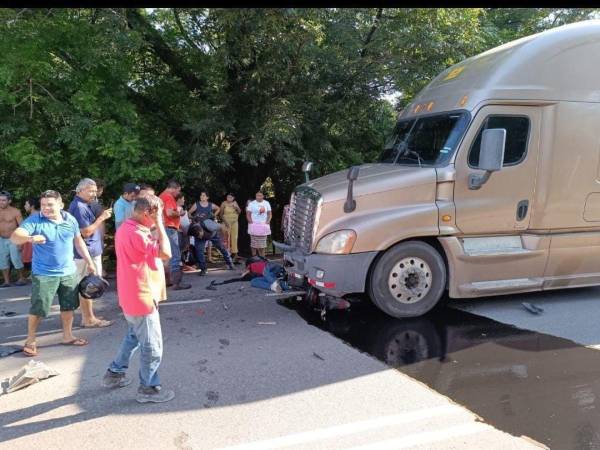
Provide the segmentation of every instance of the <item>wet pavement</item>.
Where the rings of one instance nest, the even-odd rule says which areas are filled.
[[[400,320],[385,316],[365,301],[354,303],[350,311],[328,311],[324,321],[318,312],[312,311],[303,304],[291,299],[279,301],[282,305],[295,310],[310,324],[329,332],[353,347],[420,381],[481,417],[484,422],[515,436],[526,436],[555,449],[600,449],[600,353],[569,340],[533,331],[524,330],[467,312],[446,307],[420,318]]]

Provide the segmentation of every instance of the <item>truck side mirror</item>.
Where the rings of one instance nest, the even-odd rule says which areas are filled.
[[[302,171],[305,175],[305,181],[308,182],[309,180],[309,172],[311,171],[313,164],[313,162],[309,161],[304,161],[302,167]]]
[[[483,131],[482,135],[478,168],[486,171],[483,175],[475,174],[470,174],[468,179],[469,189],[474,190],[478,189],[487,182],[492,172],[498,171],[502,169],[505,151],[506,133],[506,129],[488,129]]]
[[[354,181],[358,178],[360,167],[358,166],[352,166],[349,170],[347,175],[347,179],[349,180],[348,186],[347,197],[346,201],[344,205],[344,212],[347,213],[353,212],[356,208],[356,202],[353,198],[353,187]]]

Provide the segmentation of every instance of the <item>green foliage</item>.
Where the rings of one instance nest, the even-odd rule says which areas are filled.
[[[520,9],[371,9],[208,9],[196,8],[143,10],[138,9],[0,9],[0,153],[0,186],[15,191],[18,196],[31,195],[49,187],[68,192],[82,176],[100,177],[107,181],[106,197],[116,197],[124,181],[150,182],[159,190],[169,177],[182,180],[190,201],[200,188],[208,188],[216,202],[227,189],[237,191],[240,199],[251,196],[268,178],[267,188],[275,197],[275,208],[285,203],[293,186],[303,181],[299,168],[304,159],[314,160],[316,176],[376,158],[393,126],[396,112],[441,70],[465,58],[505,42],[555,26],[592,17],[597,10],[532,8]],[[402,95],[394,106],[383,97],[396,91]]]

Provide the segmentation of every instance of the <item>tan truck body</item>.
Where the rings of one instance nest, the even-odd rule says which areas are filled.
[[[348,188],[347,171],[337,172],[311,181],[297,188],[297,195],[308,188],[318,193],[311,230],[310,248],[301,262],[318,270],[327,264],[327,257],[345,258],[349,267],[356,263],[369,266],[363,271],[349,270],[348,276],[365,278],[345,290],[337,268],[335,288],[320,286],[309,266],[297,271],[318,289],[336,296],[347,295],[359,286],[358,292],[367,292],[373,267],[385,252],[407,240],[424,241],[441,253],[446,269],[445,286],[452,298],[473,297],[600,284],[600,80],[600,21],[586,21],[552,30],[515,41],[468,59],[446,70],[433,80],[400,115],[399,121],[456,111],[467,111],[469,123],[450,159],[443,166],[427,167],[420,165],[379,163],[362,165],[353,189],[354,211],[345,214],[344,209]],[[479,189],[469,189],[469,176],[484,172],[469,165],[469,151],[484,122],[490,116],[526,117],[530,122],[524,159],[493,173]],[[344,255],[320,255],[316,246],[322,238],[337,230],[354,230],[356,238],[350,252]],[[297,267],[299,260],[289,248],[285,258]],[[295,233],[294,210],[292,203],[291,235]],[[520,202],[525,202],[525,208],[519,212]]]

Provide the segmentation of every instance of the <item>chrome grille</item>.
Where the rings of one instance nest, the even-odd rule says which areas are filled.
[[[290,205],[288,225],[286,235],[286,243],[305,253],[310,253],[312,246],[313,229],[315,224],[315,219],[319,202],[321,196],[318,192],[311,188],[301,186],[297,188],[292,197]]]

